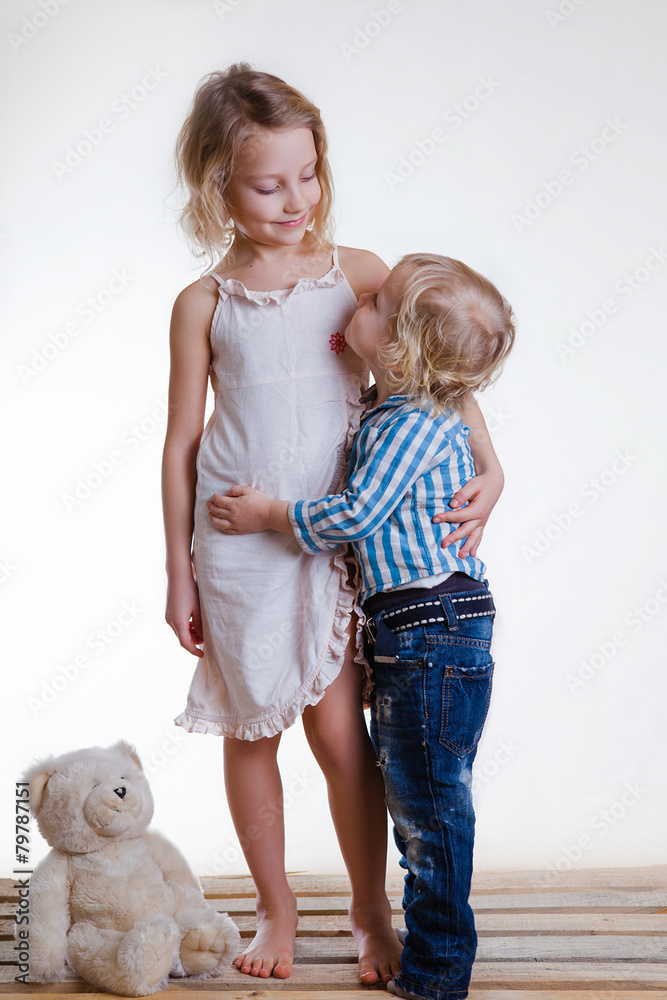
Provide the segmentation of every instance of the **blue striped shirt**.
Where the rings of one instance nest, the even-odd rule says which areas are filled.
[[[350,457],[347,488],[343,493],[312,501],[300,500],[289,504],[288,513],[298,543],[308,552],[326,551],[350,541],[357,555],[362,575],[361,600],[404,583],[444,573],[459,571],[481,581],[486,571],[482,560],[468,556],[462,559],[453,551],[458,547],[441,548],[441,542],[457,525],[431,522],[434,514],[447,510],[450,498],[476,473],[467,440],[469,430],[457,415],[446,411],[437,417],[409,402],[407,396],[395,395],[363,414]]]

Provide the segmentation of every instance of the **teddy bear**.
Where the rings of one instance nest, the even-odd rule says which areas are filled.
[[[96,988],[128,996],[145,996],[166,988],[168,975],[204,979],[220,973],[240,951],[240,933],[227,914],[220,914],[205,900],[198,880],[177,848],[158,832],[148,830],[155,805],[137,753],[130,744],[121,741],[107,748],[91,747],[36,762],[24,775],[30,790],[30,807],[42,834],[53,850],[37,866],[29,882],[29,933],[30,979],[44,984],[72,977],[67,966]]]

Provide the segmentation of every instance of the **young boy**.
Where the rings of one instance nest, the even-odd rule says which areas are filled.
[[[457,526],[440,522],[447,501],[475,474],[465,428],[455,410],[469,392],[487,386],[514,343],[512,308],[490,282],[460,262],[434,255],[416,254],[403,257],[376,294],[364,294],[345,334],[346,343],[368,363],[376,379],[350,457],[348,486],[344,493],[316,500],[278,501],[248,487],[236,487],[208,504],[214,525],[231,534],[272,529],[294,535],[303,549],[315,553],[351,541],[362,572],[361,597],[375,682],[371,707],[371,734],[384,779],[402,867],[406,868],[404,903],[406,929],[400,972],[387,985],[392,994],[429,1000],[464,1000],[477,947],[474,921],[469,902],[474,831],[470,772],[488,709],[493,668],[490,650],[495,605],[485,579],[485,565],[471,553],[463,557],[440,543]]]

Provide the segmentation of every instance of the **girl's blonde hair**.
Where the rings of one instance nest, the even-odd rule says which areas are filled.
[[[261,142],[262,134],[269,130],[311,129],[318,158],[315,170],[322,192],[310,229],[318,248],[330,247],[333,242],[332,226],[333,184],[327,157],[327,140],[319,110],[299,92],[276,76],[253,70],[247,63],[237,63],[223,71],[213,72],[200,82],[190,111],[177,137],[176,158],[179,180],[189,195],[181,213],[180,224],[197,255],[210,261],[211,269],[231,247],[234,237],[234,224],[231,218],[226,193],[242,146],[251,139]]]
[[[403,257],[391,272],[392,288],[397,297],[398,309],[390,318],[390,337],[378,350],[379,360],[387,370],[386,378],[392,392],[409,395],[438,413],[445,409],[456,409],[471,391],[484,389],[497,377],[503,362],[513,345],[515,334],[514,316],[510,305],[490,281],[460,261],[433,254],[411,254]]]

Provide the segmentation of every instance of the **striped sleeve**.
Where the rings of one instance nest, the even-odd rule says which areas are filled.
[[[400,503],[419,477],[443,460],[451,449],[450,439],[438,421],[434,421],[425,411],[415,409],[381,428],[374,442],[365,442],[363,461],[351,474],[347,488],[343,493],[312,501],[302,500],[290,504],[288,512],[295,535],[301,547],[310,552],[323,551],[337,547],[340,543],[358,541],[374,534]]]

